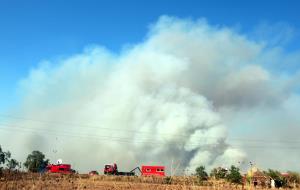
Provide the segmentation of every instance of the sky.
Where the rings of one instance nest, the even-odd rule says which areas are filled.
[[[241,1],[237,0],[221,1],[188,1],[168,0],[138,1],[140,0],[118,1],[103,0],[99,1],[91,0],[86,1],[72,0],[68,0],[63,2],[58,0],[48,1],[28,0],[30,1],[6,0],[0,1],[0,21],[1,25],[0,38],[0,62],[1,66],[0,73],[0,110],[5,110],[15,103],[17,99],[16,90],[16,86],[19,80],[27,76],[30,68],[34,67],[42,61],[46,59],[54,59],[81,52],[83,48],[90,45],[99,44],[108,48],[113,51],[118,52],[127,44],[136,43],[142,41],[146,36],[149,26],[153,23],[162,15],[169,15],[184,18],[206,18],[209,23],[217,25],[235,27],[246,33],[250,33],[258,26],[262,23],[276,24],[277,23],[283,23],[292,27],[299,34],[300,22],[298,10],[300,6],[299,2],[295,0],[285,1],[276,0],[254,1]],[[289,48],[294,49],[298,47],[300,43],[299,36],[296,36]]]
[[[22,130],[14,134],[14,138],[27,144],[29,150],[35,148],[44,150],[54,161],[58,147],[67,147],[71,149],[58,155],[69,159],[84,171],[88,169],[85,164],[73,159],[72,148],[82,146],[89,147],[93,142],[60,141],[60,136],[54,144],[49,137],[30,135],[21,132],[25,128],[34,132],[60,130],[71,130],[77,138],[90,132],[96,135],[101,135],[104,129],[102,125],[115,129],[122,128],[117,134],[117,140],[128,140],[127,130],[135,133],[129,134],[134,143],[132,151],[124,152],[126,159],[114,155],[129,148],[121,143],[112,142],[110,150],[100,145],[97,152],[107,151],[108,159],[99,153],[95,158],[106,161],[113,155],[116,161],[124,162],[132,160],[149,162],[149,158],[156,160],[162,152],[167,152],[166,156],[161,156],[162,162],[173,156],[181,159],[184,168],[192,168],[200,164],[206,164],[212,167],[222,163],[238,163],[248,155],[263,167],[277,167],[290,170],[299,159],[298,151],[293,151],[291,143],[295,143],[300,130],[298,117],[300,102],[300,18],[299,14],[300,2],[295,0],[283,1],[275,0],[255,1],[221,0],[203,1],[156,0],[150,1],[92,0],[40,1],[0,0],[0,119],[0,127],[10,127]],[[171,131],[175,133],[173,137],[167,136],[162,143],[161,149],[155,148],[143,157],[143,150],[149,148],[147,143],[140,142],[142,137],[136,130],[149,131],[158,137]],[[23,148],[13,143],[9,143],[11,137],[0,133],[0,142],[7,146],[22,160]],[[271,153],[279,157],[291,154],[289,162],[268,162],[268,157]],[[169,145],[174,142],[186,144],[184,147],[173,147]],[[91,125],[83,130],[71,127],[83,127],[87,120]],[[284,152],[278,153],[278,146],[287,147]],[[242,139],[256,139],[254,143],[240,141]],[[185,140],[177,139],[178,135],[187,135]],[[96,166],[98,162],[90,161],[90,167]],[[89,131],[94,127],[98,127],[96,131]],[[87,152],[77,152],[78,156]],[[259,148],[268,148],[260,152]],[[270,149],[264,145],[271,145]]]

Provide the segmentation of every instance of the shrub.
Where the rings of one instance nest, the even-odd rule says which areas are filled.
[[[278,187],[286,187],[287,185],[287,179],[284,178],[279,171],[275,170],[269,169],[270,170],[263,172],[267,175],[272,179],[275,181],[275,186]]]
[[[203,181],[208,179],[208,175],[206,171],[205,172],[205,167],[204,166],[200,166],[198,167],[197,167],[195,171],[196,171],[196,175],[200,181]]]
[[[49,160],[47,159],[45,159],[45,155],[42,152],[38,151],[34,151],[30,154],[29,154],[24,165],[28,170],[28,171],[33,172],[40,172],[44,170],[49,162]]]
[[[289,178],[288,176],[288,181],[292,183],[296,183],[299,184],[300,182],[300,177],[299,173],[290,171],[288,171]]]
[[[239,168],[238,168],[233,165],[232,165],[227,176],[226,177],[227,181],[231,182],[232,183],[241,184],[242,182],[242,177],[239,171]]]
[[[218,167],[219,168],[215,168],[211,170],[210,176],[215,178],[216,179],[225,179],[228,173],[228,170],[224,168]]]
[[[11,158],[11,153],[8,151],[6,152],[2,150],[2,149],[0,145],[0,172],[1,174],[3,169],[13,170],[17,168],[19,166],[20,166],[18,162],[17,161],[17,160]]]

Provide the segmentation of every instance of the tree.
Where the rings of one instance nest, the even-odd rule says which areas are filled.
[[[232,165],[227,176],[226,177],[227,180],[232,183],[241,184],[242,182],[242,177],[239,171],[239,168],[238,168],[233,165]]]
[[[4,164],[6,164],[6,168],[9,170],[13,170],[14,169],[18,166],[19,166],[19,162],[18,164],[17,160],[11,158],[11,153],[8,151],[6,152],[2,150],[1,145],[0,147],[0,169],[1,171],[4,167],[5,169]]]
[[[10,159],[7,164],[7,167],[9,170],[13,170],[17,168],[18,167],[20,167],[20,165],[18,161],[14,159]]]
[[[28,155],[25,164],[24,162],[24,166],[29,170],[27,171],[34,172],[39,172],[45,169],[49,162],[49,159],[45,159],[45,155],[42,152],[38,151],[33,151],[32,153]]]
[[[215,168],[211,170],[210,176],[215,178],[216,179],[225,179],[228,173],[228,170],[224,168],[218,167],[219,168]]]
[[[2,168],[3,170],[2,164],[6,163],[5,162],[5,154],[2,150],[1,145],[0,148],[0,176],[2,173]]]
[[[205,172],[205,167],[204,166],[201,166],[197,167],[195,171],[196,171],[196,176],[197,176],[199,180],[204,181],[202,180],[207,180],[208,179],[208,175],[206,171]]]
[[[4,164],[5,162],[5,152],[3,152],[1,146],[0,147],[0,165]]]

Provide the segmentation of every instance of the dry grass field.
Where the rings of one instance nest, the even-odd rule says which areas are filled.
[[[101,175],[97,176],[79,175],[43,174],[45,175],[33,174],[20,173],[16,174],[11,174],[1,177],[0,182],[0,190],[23,190],[21,189],[39,190],[43,189],[50,190],[62,190],[75,189],[92,190],[96,189],[111,190],[123,190],[127,189],[140,190],[206,190],[219,190],[242,189],[250,189],[250,188],[241,186],[231,185],[223,181],[208,181],[204,183],[199,183],[195,177],[172,177],[174,178],[166,177],[165,178],[159,177],[141,177],[133,176],[129,177],[125,176],[103,176]],[[260,190],[263,188],[256,188],[256,190]]]

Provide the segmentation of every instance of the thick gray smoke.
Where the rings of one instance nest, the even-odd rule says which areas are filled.
[[[36,68],[32,69],[29,76],[21,82],[19,91],[22,95],[22,104],[11,114],[23,117],[5,124],[15,131],[1,132],[1,143],[22,159],[32,150],[39,149],[54,161],[59,157],[81,171],[87,171],[93,169],[101,169],[105,163],[118,162],[121,168],[128,169],[140,164],[159,164],[188,169],[192,172],[199,164],[207,167],[236,165],[248,159],[242,149],[244,141],[236,144],[227,140],[228,130],[234,129],[233,135],[248,136],[240,133],[244,130],[251,133],[260,129],[243,128],[252,124],[259,125],[263,123],[269,126],[272,118],[275,109],[280,110],[285,106],[291,112],[288,102],[294,101],[299,104],[299,96],[293,92],[299,80],[295,75],[276,75],[262,65],[273,61],[272,54],[276,48],[265,48],[265,44],[252,41],[228,28],[211,26],[203,20],[192,21],[163,16],[152,26],[145,41],[127,48],[117,55],[102,47],[90,47],[80,54],[52,62],[43,62]],[[262,113],[266,114],[266,123],[255,119],[261,117]],[[254,153],[248,151],[252,160]]]

